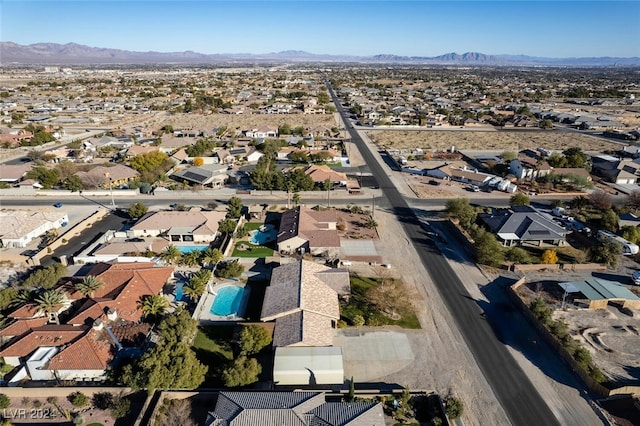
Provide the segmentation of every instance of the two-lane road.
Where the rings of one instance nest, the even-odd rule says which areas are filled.
[[[514,425],[555,425],[559,424],[554,415],[531,382],[504,345],[499,340],[488,323],[482,319],[480,308],[467,291],[445,258],[424,242],[424,232],[416,215],[405,199],[396,188],[383,167],[356,131],[348,130],[351,135],[351,140],[359,149],[364,160],[378,181],[380,187],[412,242],[455,321],[458,328],[498,400]],[[344,121],[348,122],[344,109],[337,99],[329,81],[325,80],[329,92]],[[491,424],[491,419],[483,419],[482,423]]]

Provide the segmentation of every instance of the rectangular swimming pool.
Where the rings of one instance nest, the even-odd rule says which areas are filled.
[[[210,246],[208,245],[176,245],[176,247],[180,252],[184,254],[188,253],[192,251],[201,251],[205,250]]]

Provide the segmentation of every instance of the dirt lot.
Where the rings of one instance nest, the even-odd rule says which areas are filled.
[[[426,151],[443,151],[455,146],[456,150],[502,150],[517,151],[528,148],[543,148],[551,150],[563,150],[569,147],[579,147],[586,151],[602,151],[618,149],[619,145],[599,138],[573,132],[545,131],[439,131],[372,131],[367,134],[379,147],[400,149],[407,148],[421,148]]]
[[[378,235],[375,228],[369,228],[366,226],[370,215],[362,213],[351,213],[341,210],[337,210],[338,216],[338,225],[344,225],[344,230],[340,232],[341,238],[358,239],[377,239]]]
[[[609,305],[606,310],[570,309],[566,311],[557,310],[554,315],[554,319],[561,319],[567,323],[574,338],[578,340],[582,346],[589,350],[595,363],[609,379],[622,385],[629,384],[637,384],[640,380],[640,347],[638,343],[640,339],[640,313],[636,311],[625,311]]]
[[[286,123],[293,127],[303,126],[306,130],[318,126],[335,127],[336,125],[333,114],[317,115],[290,114],[286,115],[266,114],[245,115],[225,114],[198,115],[197,114],[157,114],[144,123],[154,129],[158,129],[166,125],[171,125],[175,128],[202,128],[223,127],[240,130],[254,128],[260,126],[279,126]]]

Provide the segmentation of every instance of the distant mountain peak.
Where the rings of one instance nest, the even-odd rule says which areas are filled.
[[[431,65],[509,66],[640,66],[640,58],[597,57],[589,58],[546,58],[521,55],[489,55],[477,52],[468,52],[460,54],[453,52],[433,57],[415,56],[402,56],[390,53],[367,56],[316,54],[300,50],[284,50],[276,53],[258,54],[203,54],[189,50],[181,52],[159,52],[155,51],[139,52],[117,49],[92,47],[71,42],[63,44],[45,42],[28,45],[22,45],[8,41],[0,43],[0,65],[15,64],[53,64],[57,65],[88,64],[153,64],[172,63],[195,64],[247,61],[254,62],[350,62],[354,61],[372,63],[405,63]]]

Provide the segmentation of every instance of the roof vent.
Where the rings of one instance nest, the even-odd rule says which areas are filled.
[[[93,329],[96,330],[102,330],[104,326],[103,322],[101,318],[98,318],[93,321]]]
[[[114,321],[119,317],[115,308],[109,308],[107,312],[107,317],[109,320],[110,321]]]

